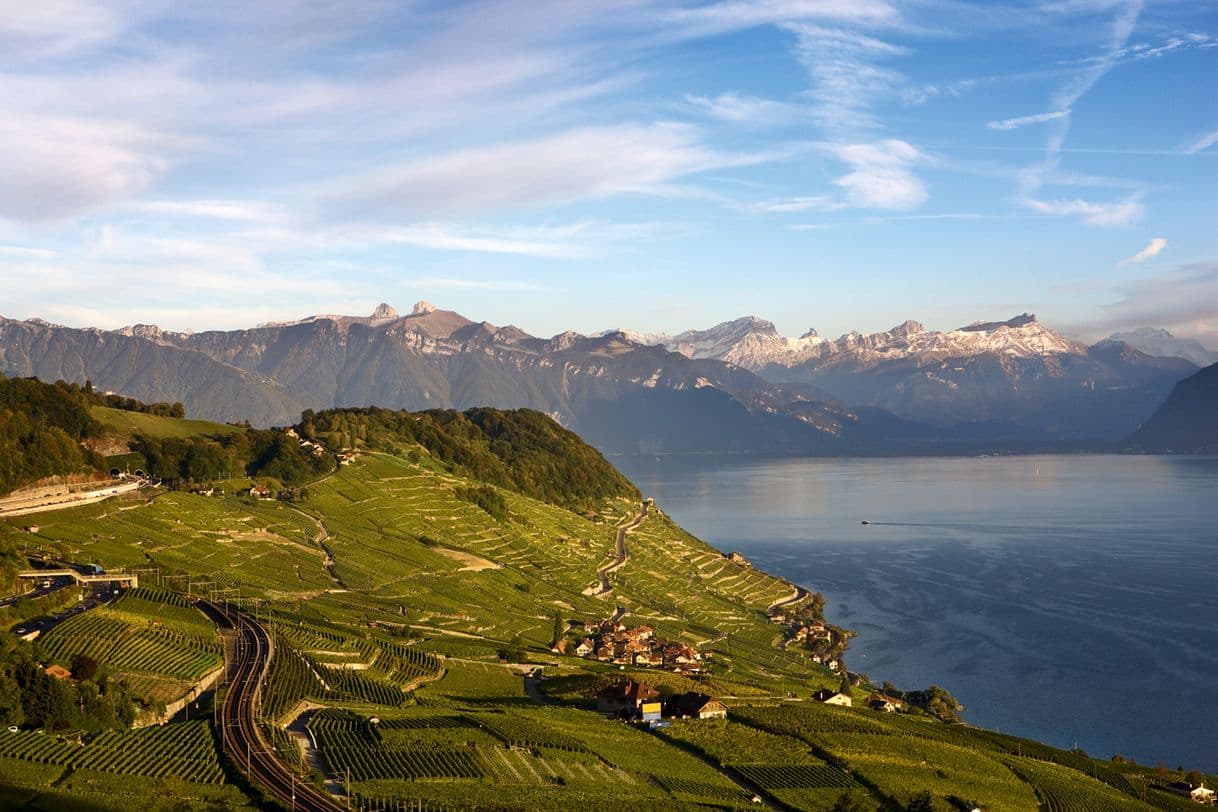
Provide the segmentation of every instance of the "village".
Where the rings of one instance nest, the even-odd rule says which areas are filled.
[[[702,673],[703,654],[689,644],[657,637],[653,628],[646,625],[630,628],[620,621],[624,612],[619,611],[615,616],[596,625],[576,642],[565,637],[557,641],[552,648],[553,653],[566,654],[613,664],[657,668],[689,676]],[[568,623],[578,629],[585,625],[579,620]]]
[[[780,645],[784,649],[793,645],[803,647],[811,653],[811,659],[835,672],[841,669],[840,659],[847,647],[851,633],[826,623],[821,615],[823,598],[814,594],[810,599],[799,603],[772,608],[767,616],[771,623],[783,625],[783,638]]]

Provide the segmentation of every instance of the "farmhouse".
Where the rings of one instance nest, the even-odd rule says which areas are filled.
[[[692,692],[676,695],[667,699],[668,716],[679,718],[693,718],[702,719],[727,718],[728,708],[721,702],[708,695]]]
[[[831,705],[846,707],[852,707],[852,698],[847,694],[829,689],[821,689],[813,694],[813,699],[821,703]]]
[[[1186,782],[1174,782],[1166,786],[1168,790],[1176,794],[1184,796],[1196,803],[1208,805],[1214,805],[1216,794],[1214,790],[1207,788],[1203,783],[1196,785]]]
[[[879,711],[889,713],[899,710],[899,704],[890,698],[881,694],[873,694],[868,697],[866,705],[870,708]]]
[[[599,692],[597,700],[597,711],[608,716],[624,718],[638,718],[644,704],[649,704],[659,697],[659,693],[655,688],[632,681],[617,682]]]

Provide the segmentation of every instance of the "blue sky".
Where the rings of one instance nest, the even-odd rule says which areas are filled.
[[[1159,326],[1218,345],[1218,3],[1076,0],[974,4],[950,0],[780,0],[656,3],[641,0],[492,2],[208,2],[45,0],[5,5],[0,22],[0,315],[108,327],[145,321],[174,329],[230,328],[318,313],[367,313],[382,300],[406,310],[417,299],[539,335],[620,327],[674,332],[748,314],[768,317],[786,334],[880,330],[912,317],[937,330],[1029,311],[1070,335],[1092,338],[1135,325]]]

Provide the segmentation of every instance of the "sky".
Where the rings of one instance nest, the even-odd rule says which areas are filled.
[[[319,313],[367,314],[382,300],[406,312],[417,299],[539,336],[616,328],[675,332],[751,314],[770,319],[786,335],[881,331],[911,318],[937,330],[1029,312],[1068,336],[1091,339],[1138,326],[1163,327],[1218,349],[1218,5],[1214,0],[1061,0],[969,3],[956,0],[719,0],[673,3],[638,0],[522,0],[480,3],[347,0],[182,3],[157,0],[0,0],[0,315],[106,328],[145,322],[176,330],[228,329]]]

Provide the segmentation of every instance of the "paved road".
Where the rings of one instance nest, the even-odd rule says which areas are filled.
[[[99,606],[113,602],[121,595],[121,591],[116,584],[109,582],[90,584],[84,588],[82,600],[68,608],[55,614],[26,621],[12,628],[13,633],[21,635],[37,630],[43,635],[70,618]],[[62,587],[52,587],[51,591]],[[70,585],[72,579],[67,579]]]
[[[344,808],[332,796],[301,780],[278,759],[257,723],[261,691],[273,654],[273,643],[267,631],[251,616],[235,608],[201,600],[197,603],[220,627],[236,630],[235,656],[228,666],[229,687],[220,711],[223,746],[226,752],[251,781],[262,787],[287,808],[320,812],[335,812]]]
[[[782,599],[770,605],[767,610],[767,613],[771,613],[780,608],[797,602],[801,600],[809,594],[804,588],[796,586],[794,592],[790,597]]]
[[[72,585],[74,581],[72,578],[60,576],[48,579],[51,582],[49,586],[38,585],[35,589],[16,595],[6,597],[0,600],[0,608],[11,605],[22,599],[34,599],[48,595],[58,590]]]
[[[628,556],[625,541],[626,534],[642,523],[648,513],[648,503],[644,500],[638,514],[628,522],[618,525],[616,531],[615,561],[598,569],[597,574],[599,581],[599,587],[595,590],[585,594],[596,596],[606,594],[612,589],[607,576],[626,562]]]
[[[101,487],[64,493],[44,494],[33,496],[10,496],[0,499],[0,517],[16,517],[96,503],[115,496],[136,491],[148,484],[145,480],[132,478],[128,481],[108,483]]]

